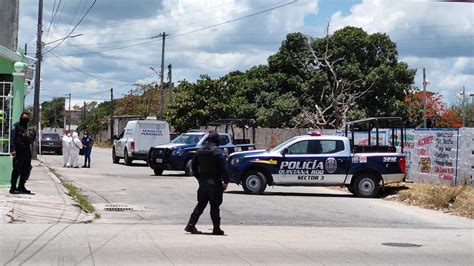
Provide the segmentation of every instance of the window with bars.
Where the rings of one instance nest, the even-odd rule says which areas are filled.
[[[12,125],[11,120],[12,86],[12,82],[0,82],[0,155],[10,155],[10,130]]]

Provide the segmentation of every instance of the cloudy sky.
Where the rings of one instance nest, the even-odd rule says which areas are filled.
[[[202,73],[217,77],[233,70],[245,70],[254,65],[265,64],[268,56],[275,53],[288,32],[302,32],[315,37],[323,36],[327,20],[331,21],[331,31],[350,25],[361,27],[370,33],[385,32],[396,42],[399,50],[399,59],[418,71],[415,84],[421,88],[422,68],[426,68],[430,84],[428,89],[440,93],[451,103],[456,102],[456,95],[465,85],[468,93],[474,93],[474,3],[446,3],[434,1],[346,0],[211,0],[98,0],[87,15],[80,21],[95,0],[44,0],[44,41],[47,45],[42,70],[42,101],[71,92],[74,104],[84,101],[109,99],[109,88],[114,87],[116,97],[130,90],[134,82],[149,82],[158,80],[158,75],[151,71],[150,66],[159,70],[161,57],[161,37],[156,38],[162,31],[168,34],[166,41],[165,66],[171,63],[173,67],[173,80],[196,80]],[[20,19],[19,44],[27,43],[29,52],[34,54],[36,35],[37,13],[37,0],[20,0]],[[63,42],[55,41],[69,35],[81,35]],[[32,102],[32,92],[27,97],[27,104]]]

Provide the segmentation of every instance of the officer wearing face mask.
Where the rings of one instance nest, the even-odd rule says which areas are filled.
[[[227,188],[229,180],[226,161],[223,150],[219,148],[219,136],[217,132],[210,132],[206,141],[201,148],[198,149],[192,163],[192,169],[195,176],[199,183],[198,196],[197,194],[198,202],[190,217],[189,221],[184,231],[194,234],[199,234],[201,233],[195,226],[208,203],[209,203],[211,209],[210,214],[213,225],[213,230],[212,234],[217,235],[224,235],[224,231],[221,230],[220,225],[220,206],[223,200],[223,193]]]
[[[14,124],[11,130],[10,141],[11,154],[13,157],[13,169],[11,177],[11,187],[9,192],[12,194],[31,194],[31,191],[26,189],[25,184],[30,174],[32,168],[31,163],[32,156],[31,153],[31,144],[36,140],[36,132],[32,129],[28,129],[29,116],[29,112],[23,112],[20,117],[20,121]],[[20,180],[18,186],[17,185],[18,177]]]

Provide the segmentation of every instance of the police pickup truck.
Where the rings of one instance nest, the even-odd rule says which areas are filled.
[[[346,128],[346,136],[324,136],[317,132],[292,138],[269,150],[262,150],[232,153],[229,158],[231,182],[241,184],[245,192],[252,194],[262,194],[265,190],[267,185],[274,186],[346,186],[350,192],[360,197],[376,197],[385,184],[402,182],[406,175],[406,165],[405,156],[398,152],[393,140],[391,145],[379,145],[379,134],[378,127],[381,122],[389,122],[394,132],[393,124],[399,121],[401,126],[401,118],[372,118],[351,122]],[[371,136],[372,128],[368,132],[368,146],[354,145],[354,132],[360,129],[359,124],[376,124],[376,144],[371,143]],[[401,128],[402,139],[401,148],[403,153],[403,129]],[[352,138],[347,137],[350,133]]]
[[[155,175],[162,175],[163,170],[172,170],[185,171],[186,175],[191,176],[193,175],[191,166],[191,162],[198,148],[202,146],[207,140],[209,132],[203,131],[198,132],[192,132],[181,134],[168,144],[152,147],[149,151],[149,156],[148,161],[149,165],[154,171]],[[233,138],[228,133],[219,133],[220,141],[220,146],[226,155],[228,155],[234,152],[243,151],[255,150],[255,146],[252,144],[244,144],[238,145],[234,144]]]

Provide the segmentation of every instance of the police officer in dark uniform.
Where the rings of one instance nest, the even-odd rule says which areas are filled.
[[[223,150],[218,147],[219,143],[219,135],[215,132],[210,132],[207,141],[202,147],[198,149],[192,163],[192,169],[195,176],[199,183],[199,188],[197,194],[198,202],[193,212],[185,229],[185,231],[194,234],[199,234],[201,233],[195,226],[208,203],[210,204],[211,209],[210,213],[213,224],[213,235],[224,235],[224,231],[221,230],[220,225],[220,211],[219,207],[222,203],[223,199],[223,193],[227,188],[229,180],[226,161]]]
[[[32,168],[31,163],[32,156],[31,153],[31,143],[36,139],[36,132],[32,129],[28,129],[29,116],[29,112],[23,112],[20,117],[20,121],[13,126],[11,130],[10,143],[11,153],[13,157],[13,169],[11,177],[11,181],[10,194],[31,194],[31,191],[26,189],[25,184],[30,174]],[[18,177],[20,180],[18,186],[17,185]]]
[[[91,153],[94,142],[93,138],[86,132],[85,132],[83,137],[81,141],[83,146],[84,158],[84,163],[83,168],[90,168],[91,158]]]

